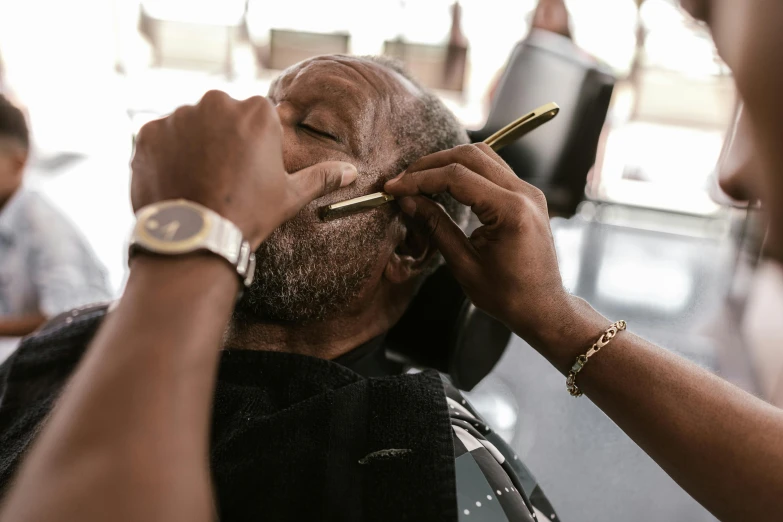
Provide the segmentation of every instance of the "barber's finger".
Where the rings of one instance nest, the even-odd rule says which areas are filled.
[[[292,190],[290,192],[293,199],[290,204],[298,209],[303,207],[313,200],[350,184],[359,176],[356,167],[350,163],[337,161],[329,161],[316,164],[289,175]]]
[[[404,197],[398,202],[403,212],[411,217],[424,227],[433,242],[443,256],[449,266],[458,273],[468,271],[474,262],[475,256],[475,251],[470,241],[459,226],[455,223],[443,207],[431,199],[421,196]]]
[[[514,177],[515,183],[511,185],[508,189],[516,192],[520,192],[534,199],[540,199],[542,194],[540,189],[526,181],[520,178],[514,172]],[[499,154],[488,145],[482,142],[477,145],[482,151],[506,167],[508,171],[513,172],[513,170],[499,155]]]
[[[505,167],[508,172],[514,173],[514,177],[508,176],[508,182],[503,185],[506,189],[524,194],[535,199],[539,197],[541,192],[538,188],[517,176],[510,167],[499,155],[495,150],[485,143],[481,142],[476,144],[476,147],[499,164]]]
[[[511,190],[518,179],[513,172],[499,156],[487,154],[479,144],[472,144],[468,145],[462,145],[428,155],[414,162],[407,168],[406,172],[422,171],[446,166],[452,164],[460,164],[475,172],[502,187]]]
[[[423,171],[410,172],[406,171],[403,175],[386,183],[385,190],[396,197],[412,196],[424,194],[429,195],[447,192],[459,202],[470,207],[482,223],[487,224],[497,216],[499,207],[509,192],[460,164],[451,164],[447,166]]]
[[[507,169],[513,172],[513,170],[500,156],[492,147],[483,142],[475,143],[476,148],[480,149],[482,152]]]

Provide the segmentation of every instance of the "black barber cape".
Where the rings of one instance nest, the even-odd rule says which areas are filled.
[[[433,371],[411,374],[385,375],[382,340],[375,340],[334,361],[283,353],[240,350],[222,351],[214,402],[211,449],[211,466],[220,521],[260,520],[410,521],[478,521],[535,520],[534,506],[550,520],[557,518],[532,476],[507,446],[485,424],[455,388]],[[0,367],[0,496],[7,490],[16,468],[106,313],[105,305],[75,311],[50,322],[41,332],[25,340],[17,351]]]

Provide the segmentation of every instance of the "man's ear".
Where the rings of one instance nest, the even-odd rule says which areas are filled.
[[[421,275],[435,253],[435,249],[426,230],[412,219],[405,215],[401,215],[396,236],[397,243],[384,269],[384,277],[391,282],[397,284],[403,284]]]

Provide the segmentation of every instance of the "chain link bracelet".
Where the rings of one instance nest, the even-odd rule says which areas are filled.
[[[609,326],[587,352],[586,354],[578,356],[567,377],[566,386],[568,391],[574,397],[578,397],[584,394],[576,385],[576,376],[583,368],[587,364],[588,360],[605,346],[621,331],[625,330],[627,325],[624,320],[620,320]]]

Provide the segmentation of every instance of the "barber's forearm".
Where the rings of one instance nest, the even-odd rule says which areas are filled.
[[[783,411],[773,407],[665,349],[660,348],[626,331],[621,333],[589,361],[577,378],[577,386],[688,492],[721,520],[777,520],[783,490]],[[558,329],[564,337],[542,352],[565,374],[578,354],[584,353],[610,322],[579,299],[574,304],[576,314]]]
[[[33,332],[46,321],[46,317],[41,314],[37,313],[23,316],[7,317],[0,318],[0,337],[22,337],[28,335]]]
[[[208,469],[208,433],[213,389],[221,337],[230,316],[239,283],[231,268],[217,257],[204,255],[174,259],[141,256],[134,260],[128,285],[117,309],[108,315],[28,458],[24,462],[14,488],[9,493],[3,520],[38,520],[42,519],[77,520],[106,519],[110,512],[112,520],[205,520],[213,518]]]

